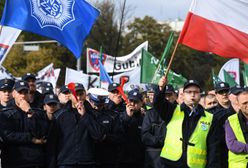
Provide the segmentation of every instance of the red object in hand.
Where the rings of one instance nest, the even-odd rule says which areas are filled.
[[[72,82],[68,84],[68,88],[71,92],[75,98],[77,102],[78,102],[78,101],[75,89],[76,85],[75,87],[75,83]]]
[[[123,88],[124,84],[128,81],[128,77],[124,77],[126,76],[122,77],[121,76],[121,81],[120,86],[117,87],[117,89],[120,93],[122,96],[122,97],[126,104],[128,104],[128,99],[126,95],[123,90]]]

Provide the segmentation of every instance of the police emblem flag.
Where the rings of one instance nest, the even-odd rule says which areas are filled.
[[[97,9],[84,0],[14,0],[6,0],[5,6],[3,14],[1,21],[2,24],[19,29],[32,32],[55,40],[67,47],[78,59],[82,53],[83,43],[88,35],[96,19],[100,13]]]

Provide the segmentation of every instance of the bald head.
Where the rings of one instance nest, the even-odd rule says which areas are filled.
[[[244,117],[245,115],[247,119],[248,117],[248,91],[244,91],[240,93],[237,97],[238,107],[239,105],[240,110],[244,115]]]

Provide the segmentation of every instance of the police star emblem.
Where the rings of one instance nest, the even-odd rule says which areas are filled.
[[[73,10],[75,2],[75,0],[29,0],[30,2],[31,10],[31,14],[38,22],[41,28],[48,27],[52,27],[60,29],[62,31],[65,26],[71,22],[75,20]]]

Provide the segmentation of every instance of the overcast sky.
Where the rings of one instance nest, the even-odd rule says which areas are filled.
[[[184,20],[188,11],[191,1],[192,0],[126,0],[127,4],[131,6],[134,10],[133,11],[133,16],[138,17],[143,17],[147,15],[154,17],[156,20],[160,21],[164,21],[170,19],[174,20],[175,19],[179,18]],[[90,2],[94,2],[94,0],[89,0]],[[98,1],[102,1],[104,0],[100,0]],[[123,1],[125,0],[121,0]]]

